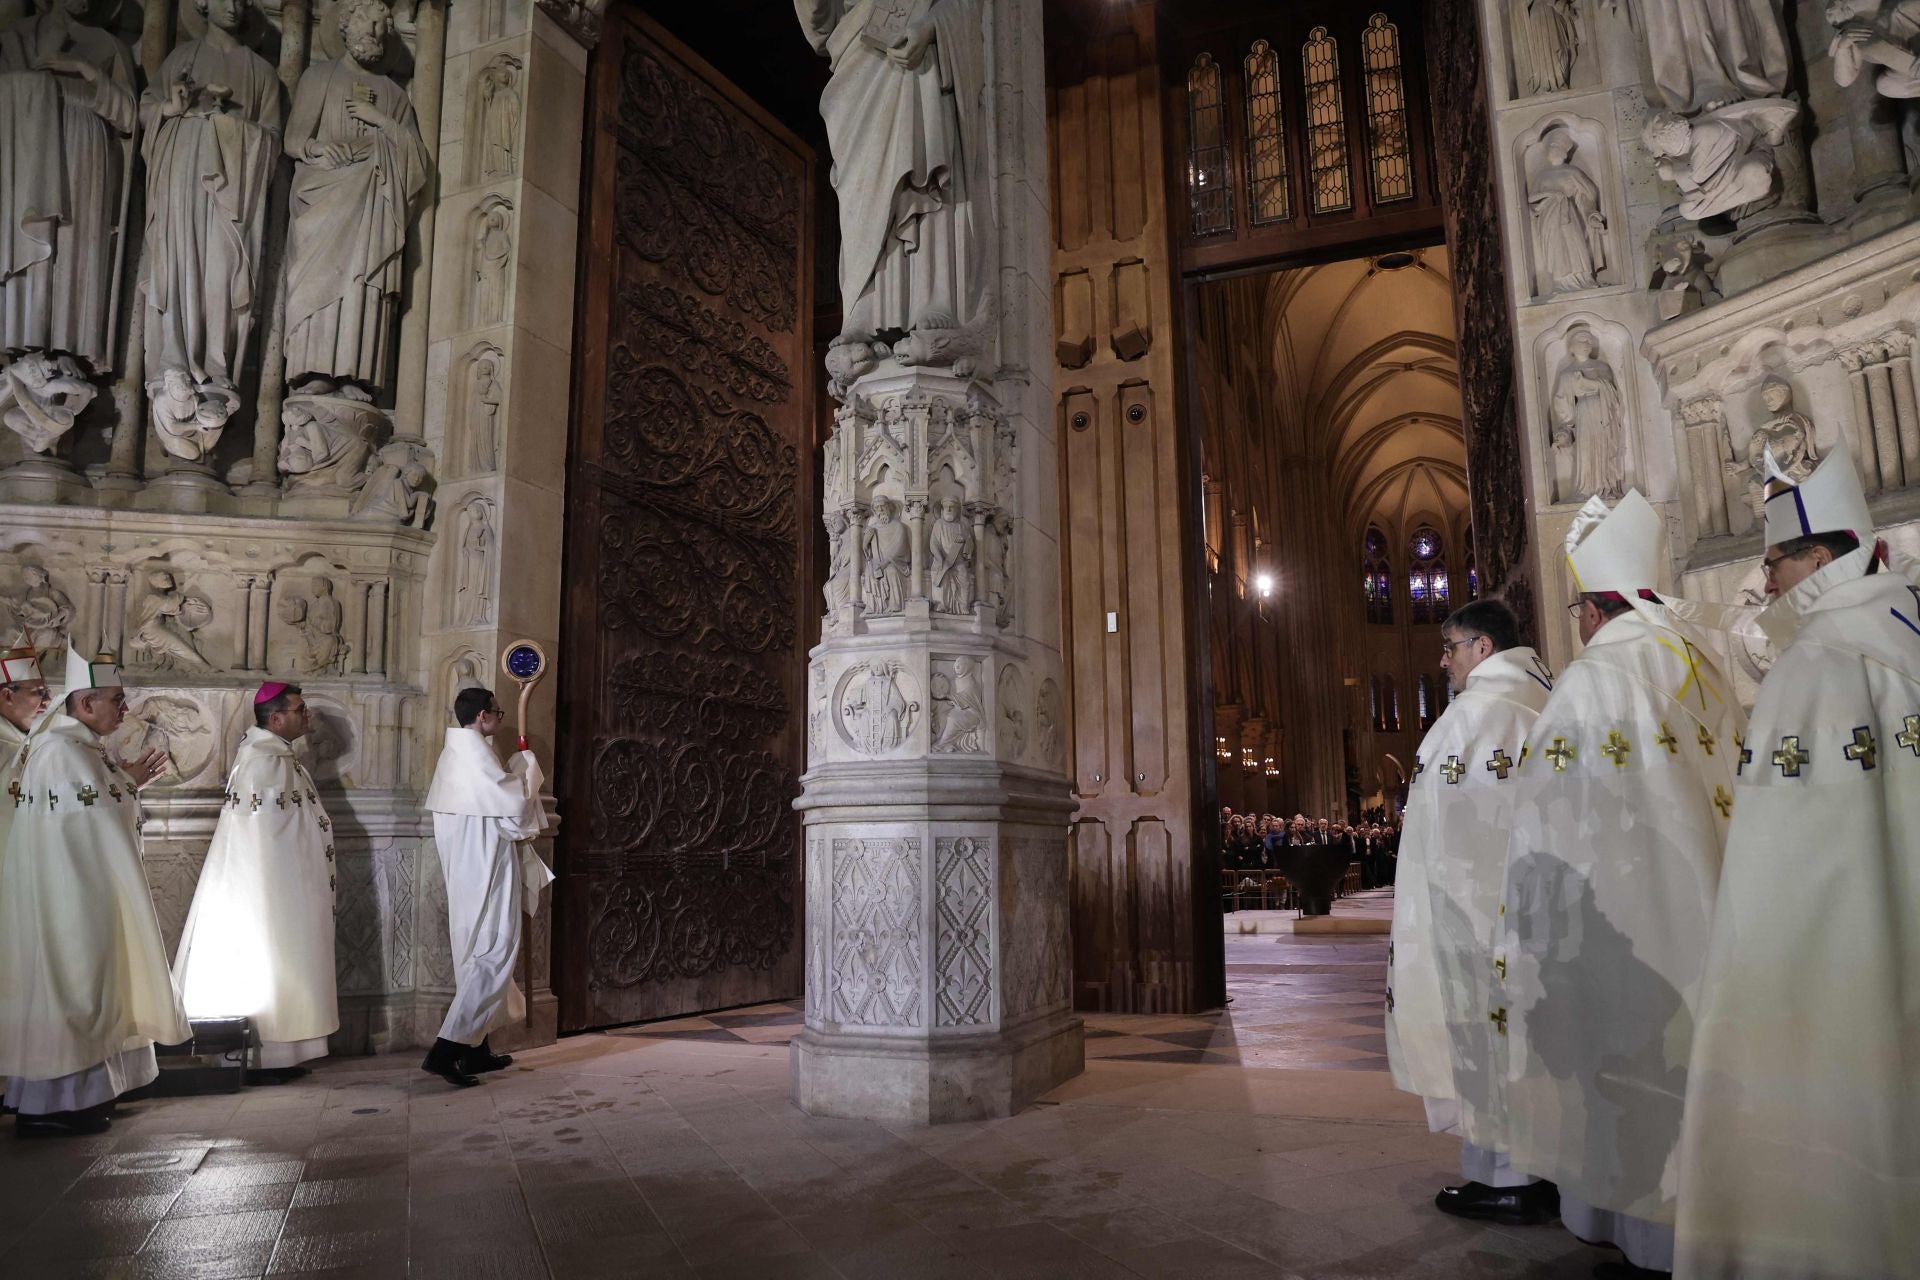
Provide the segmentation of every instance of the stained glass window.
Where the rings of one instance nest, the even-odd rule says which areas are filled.
[[[1431,726],[1433,719],[1432,683],[1429,675],[1422,674],[1417,682],[1417,710],[1420,728],[1424,730]]]
[[[1398,28],[1381,13],[1373,14],[1362,34],[1371,187],[1374,204],[1383,204],[1414,197],[1411,143]]]
[[[1408,575],[1408,588],[1410,604],[1410,621],[1416,625],[1441,621],[1448,611],[1449,588],[1443,555],[1444,547],[1439,533],[1430,526],[1423,525],[1416,530],[1409,542],[1412,563]]]
[[[1481,594],[1473,536],[1470,528],[1464,533],[1464,549],[1466,569],[1466,582],[1469,601],[1478,600]]]
[[[1256,41],[1244,62],[1246,102],[1246,163],[1249,185],[1250,220],[1255,227],[1285,221],[1291,215],[1288,161],[1277,55],[1264,39]]]
[[[1337,45],[1324,26],[1313,27],[1301,51],[1305,92],[1311,207],[1315,214],[1343,211],[1352,207],[1353,199]]]
[[[1363,588],[1368,623],[1391,624],[1393,620],[1392,578],[1387,559],[1387,540],[1377,527],[1369,527],[1363,542]]]
[[[1201,237],[1230,232],[1234,226],[1224,88],[1220,69],[1207,52],[1197,56],[1188,78],[1189,154],[1188,181],[1192,235]]]

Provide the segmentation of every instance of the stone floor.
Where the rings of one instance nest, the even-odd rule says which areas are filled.
[[[482,1088],[456,1092],[417,1071],[415,1056],[331,1062],[300,1083],[231,1096],[133,1103],[103,1138],[22,1142],[0,1133],[0,1274],[13,1277],[432,1277],[480,1280],[552,1277],[1320,1277],[1583,1277],[1603,1258],[1554,1227],[1512,1230],[1464,1225],[1431,1209],[1432,1192],[1455,1174],[1456,1147],[1426,1132],[1417,1103],[1394,1092],[1386,1072],[1379,1005],[1385,941],[1280,937],[1227,940],[1233,1003],[1213,1017],[1089,1017],[1088,1071],[1014,1119],[931,1129],[806,1118],[787,1103],[787,1040],[799,1025],[795,1006],[775,1005],[566,1041],[525,1055]]]

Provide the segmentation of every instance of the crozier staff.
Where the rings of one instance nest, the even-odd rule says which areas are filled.
[[[0,1073],[10,1077],[5,1096],[21,1136],[100,1133],[110,1127],[113,1099],[157,1077],[153,1044],[183,1042],[191,1033],[178,1001],[142,863],[140,829],[144,821],[137,789],[164,768],[164,758],[153,752],[130,770],[116,762],[104,741],[125,719],[127,703],[119,672],[110,657],[91,662],[69,650],[64,703],[29,740],[4,861],[0,861]]]
[[[522,749],[503,768],[492,744],[504,718],[490,690],[473,686],[458,693],[453,706],[458,727],[450,728],[425,803],[433,818],[436,844],[445,877],[456,992],[438,1038],[421,1066],[460,1087],[478,1084],[479,1073],[506,1068],[512,1059],[490,1052],[488,1032],[525,1016],[525,998],[512,977],[522,934],[522,913],[537,911],[540,892],[553,878],[530,844],[547,824],[540,796],[543,775],[531,751]]]
[[[195,1017],[249,1016],[260,1041],[259,1070],[249,1075],[253,1083],[283,1083],[306,1072],[298,1064],[328,1054],[327,1036],[338,1028],[334,942],[335,858],[331,821],[323,810],[315,782],[294,754],[294,744],[309,732],[313,716],[297,684],[262,683],[253,699],[255,725],[241,741],[228,782],[222,809],[185,926],[174,970],[188,1014]]]

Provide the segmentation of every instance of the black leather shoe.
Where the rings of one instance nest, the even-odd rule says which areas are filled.
[[[458,1087],[473,1087],[482,1083],[477,1076],[464,1069],[463,1060],[472,1048],[442,1038],[437,1040],[422,1062],[422,1069],[437,1076]]]
[[[107,1132],[111,1125],[111,1102],[80,1110],[36,1114],[15,1114],[15,1134],[21,1138],[73,1136],[92,1136]]]
[[[1435,1206],[1450,1215],[1509,1226],[1538,1225],[1554,1221],[1558,1216],[1558,1192],[1553,1183],[1539,1182],[1522,1186],[1497,1188],[1476,1182],[1471,1182],[1458,1186],[1446,1187],[1435,1196]]]
[[[460,1060],[459,1065],[461,1070],[475,1075],[502,1070],[512,1065],[513,1058],[509,1055],[498,1055],[491,1051],[489,1041],[484,1039],[479,1045],[467,1050]]]
[[[1672,1272],[1642,1268],[1624,1260],[1599,1263],[1592,1272],[1596,1280],[1671,1280]]]

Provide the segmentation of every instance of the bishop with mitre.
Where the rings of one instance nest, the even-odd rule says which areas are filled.
[[[1629,490],[1612,511],[1596,496],[1576,515],[1565,543],[1583,651],[1564,669],[1530,733],[1516,777],[1514,820],[1508,851],[1502,942],[1493,962],[1504,989],[1489,1017],[1508,1055],[1507,1136],[1511,1166],[1559,1185],[1562,1221],[1578,1238],[1620,1247],[1627,1262],[1601,1264],[1597,1276],[1630,1277],[1672,1270],[1674,1171],[1694,1021],[1745,723],[1733,689],[1678,603],[1661,601],[1652,593],[1665,560],[1660,516],[1637,490]]]
[[[185,927],[173,970],[190,1017],[248,1017],[260,1042],[258,1068],[248,1076],[253,1083],[282,1083],[305,1073],[299,1064],[328,1054],[328,1035],[338,1028],[334,940],[335,858],[332,827],[311,776],[295,755],[294,744],[309,732],[313,715],[297,685],[268,681],[253,696],[254,725],[242,739],[228,780],[222,808]]]
[[[449,728],[425,803],[433,818],[436,846],[445,878],[456,991],[438,1037],[421,1067],[461,1087],[477,1084],[480,1073],[506,1068],[512,1059],[490,1052],[488,1032],[524,1018],[527,1006],[513,974],[520,950],[522,915],[537,912],[541,890],[554,879],[530,843],[547,826],[540,788],[545,777],[524,742],[506,767],[501,764],[493,744],[503,719],[492,691],[475,687],[462,690],[453,702],[457,727]]]
[[[1764,510],[1768,606],[1760,618],[1779,655],[1761,686],[1735,790],[1735,806],[1694,1033],[1680,1165],[1677,1271],[1688,1277],[1814,1280],[1911,1274],[1920,1253],[1920,1032],[1915,1001],[1920,989],[1920,591],[1887,563],[1850,457],[1842,446],[1797,486],[1775,468]]]
[[[140,786],[161,767],[150,756],[129,770],[118,763],[104,741],[124,721],[128,702],[113,660],[92,661],[69,651],[64,701],[30,739],[4,859],[0,861],[0,1073],[9,1077],[4,1100],[17,1111],[16,1130],[22,1136],[99,1133],[109,1128],[114,1098],[153,1080],[158,1073],[153,1045],[184,1042],[190,1033],[168,969],[166,950],[142,865]]]
[[[17,808],[16,800],[24,799],[19,787],[19,777],[24,764],[29,732],[50,703],[51,694],[39,668],[37,654],[28,634],[23,631],[20,645],[0,653],[0,792],[0,859],[4,858],[7,839]]]
[[[1510,1167],[1503,1114],[1504,1045],[1490,1021],[1495,973],[1493,963],[1518,760],[1524,743],[1553,686],[1548,670],[1534,649],[1520,643],[1519,622],[1505,603],[1488,599],[1464,605],[1441,624],[1442,662],[1454,698],[1422,741],[1410,789],[1396,880],[1386,1035],[1395,1086],[1423,1098],[1431,1130],[1460,1136],[1465,1183],[1440,1190],[1435,1206],[1453,1215],[1511,1225],[1547,1223],[1557,1215],[1556,1188]]]

